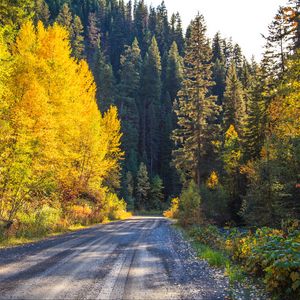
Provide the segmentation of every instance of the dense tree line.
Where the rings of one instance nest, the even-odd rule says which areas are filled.
[[[72,56],[77,60],[86,59],[94,76],[97,87],[96,96],[99,109],[104,112],[109,110],[110,105],[117,106],[121,120],[123,160],[121,178],[117,169],[104,179],[105,186],[121,194],[129,204],[138,209],[161,209],[170,197],[179,195],[181,187],[186,188],[193,179],[202,197],[201,206],[207,218],[219,223],[230,221],[256,223],[278,223],[283,215],[299,216],[299,140],[299,84],[299,0],[290,0],[285,7],[280,8],[269,29],[269,34],[266,38],[266,50],[262,62],[249,61],[245,58],[239,45],[217,33],[211,41],[206,35],[206,26],[203,16],[198,15],[191,23],[184,35],[179,12],[170,16],[163,1],[157,8],[147,6],[143,0],[134,1],[110,0],[34,0],[18,0],[16,5],[12,5],[6,0],[0,6],[1,23],[4,28],[3,36],[10,47],[22,23],[31,18],[35,24],[40,20],[47,26],[57,23],[66,28],[70,39]]]
[[[299,60],[299,1],[289,1],[288,6],[280,8],[269,28],[269,34],[266,38],[266,49],[261,65],[253,61],[249,63],[242,55],[239,46],[230,46],[216,34],[211,46],[205,35],[205,24],[202,16],[197,16],[189,28],[190,32],[186,42],[186,50],[184,58],[184,77],[175,108],[179,127],[172,132],[175,146],[173,163],[180,172],[185,189],[195,189],[195,185],[189,183],[191,179],[195,182],[202,198],[202,203],[196,209],[202,210],[204,217],[214,222],[223,223],[230,221],[252,225],[267,225],[278,226],[283,218],[300,218],[299,172],[300,168],[299,141],[299,117],[300,113],[299,98]]]

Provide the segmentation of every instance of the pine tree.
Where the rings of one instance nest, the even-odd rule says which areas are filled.
[[[223,41],[221,38],[220,33],[218,33],[214,36],[212,44],[212,58],[213,66],[212,70],[213,74],[212,77],[215,83],[215,85],[212,89],[213,95],[216,95],[218,98],[218,104],[222,105],[223,101],[223,98],[225,90],[226,72],[226,61],[224,53],[223,45]]]
[[[184,54],[185,48],[185,43],[184,39],[183,34],[182,22],[180,14],[177,11],[176,16],[176,24],[175,33],[175,37],[174,41],[175,41],[178,47],[178,50],[181,56],[185,55]]]
[[[164,187],[163,186],[163,182],[159,176],[157,175],[152,179],[151,184],[149,199],[149,208],[158,210],[162,209],[163,199],[164,201],[164,195],[163,191]]]
[[[222,40],[222,39],[219,32],[217,33],[216,33],[213,39],[212,44],[212,61],[214,62],[218,60],[221,62],[224,62],[225,60],[224,49],[224,40]]]
[[[87,54],[87,59],[90,66],[94,73],[94,71],[96,66],[97,56],[98,55],[99,55],[100,42],[101,38],[100,30],[98,27],[96,15],[95,13],[90,13],[88,17],[87,37],[88,41]]]
[[[139,169],[137,177],[137,181],[135,197],[136,199],[135,205],[135,209],[142,210],[144,210],[148,205],[150,189],[150,185],[149,180],[147,168],[145,164],[141,162]]]
[[[118,86],[118,104],[122,125],[123,138],[122,147],[126,153],[124,165],[125,170],[130,170],[135,176],[134,170],[138,167],[131,166],[133,157],[137,158],[139,139],[139,113],[137,103],[138,105],[138,97],[140,85],[140,77],[142,61],[140,54],[140,51],[137,39],[136,38],[133,42],[131,47],[127,46],[124,53],[121,57],[120,82]],[[137,164],[136,160],[135,164]]]
[[[149,11],[148,24],[148,28],[151,34],[154,35],[155,35],[156,31],[157,21],[157,16],[156,9],[154,7],[150,6]]]
[[[73,34],[71,42],[72,48],[72,52],[75,58],[76,57],[78,59],[82,59],[84,54],[84,41],[83,30],[83,26],[81,22],[80,17],[76,16],[74,17],[73,26]]]
[[[167,63],[166,78],[164,81],[165,90],[166,90],[164,95],[162,98],[162,111],[161,132],[159,160],[160,162],[160,169],[159,173],[164,182],[165,188],[165,192],[170,195],[175,193],[176,185],[178,181],[174,167],[169,164],[172,159],[172,149],[174,148],[174,144],[171,138],[171,134],[176,125],[175,115],[173,111],[173,103],[181,86],[183,78],[183,60],[179,54],[176,42],[174,41],[169,51]]]
[[[94,68],[95,79],[97,86],[97,102],[100,110],[104,112],[108,110],[110,106],[115,104],[116,99],[115,98],[115,79],[112,68],[111,64],[107,62],[107,58],[103,54],[100,44],[99,43],[97,50],[95,62],[95,70]]]
[[[148,23],[148,11],[147,7],[144,2],[144,0],[138,0],[140,1],[135,1],[134,8],[134,34],[138,41],[142,54],[143,58],[147,50],[148,40],[149,35],[148,34]]]
[[[269,66],[271,74],[270,75],[274,76],[281,77],[285,70],[286,64],[286,60],[290,52],[292,47],[291,43],[290,28],[290,24],[286,16],[284,7],[280,7],[274,19],[268,28],[269,32],[267,37],[265,37],[266,43],[264,57],[265,63]]]
[[[168,19],[168,14],[164,1],[162,1],[162,3],[157,7],[157,11],[156,16],[157,14],[156,21],[156,30],[155,34],[160,52],[161,56],[162,56],[168,51],[170,43],[169,39],[169,35],[170,31]]]
[[[117,74],[120,67],[120,55],[122,54],[124,47],[128,42],[132,42],[128,40],[128,32],[126,32],[125,8],[124,1],[120,1],[116,6],[112,8],[112,15],[110,29],[109,40],[109,46],[112,51],[110,51],[110,62],[113,68],[114,73]]]
[[[47,25],[49,24],[50,14],[49,8],[47,2],[46,4],[45,0],[35,0],[35,15],[34,20],[36,24],[37,24],[39,20],[43,22],[46,26]]]
[[[157,43],[155,37],[153,37],[147,53],[144,59],[141,81],[142,90],[141,93],[140,113],[141,119],[141,124],[140,153],[146,153],[150,172],[152,174],[157,171],[159,144],[159,126],[161,118],[161,108],[160,104],[161,92],[161,60]]]
[[[174,100],[177,96],[178,91],[180,90],[183,77],[183,61],[180,55],[179,56],[178,48],[176,42],[173,42],[173,43],[169,51],[168,58],[166,77],[166,87],[172,101],[174,101]]]
[[[212,152],[215,135],[217,129],[216,120],[218,113],[218,109],[216,103],[216,97],[210,95],[210,89],[213,85],[211,78],[211,51],[208,40],[205,35],[206,29],[204,22],[203,16],[198,15],[191,25],[191,35],[187,42],[186,54],[184,60],[184,78],[181,91],[179,93],[179,101],[175,105],[175,111],[177,115],[179,128],[173,131],[173,137],[176,147],[173,153],[174,157],[174,164],[184,180],[191,178],[200,186],[201,180],[207,171],[203,166],[203,162]]]
[[[56,22],[67,29],[70,35],[70,38],[72,38],[74,33],[73,32],[73,17],[69,7],[67,3],[65,3],[62,7],[56,19]]]
[[[253,64],[251,73],[252,73],[249,77],[245,94],[247,101],[247,111],[245,123],[244,142],[243,146],[244,148],[244,157],[245,161],[251,160],[259,158],[260,154],[264,141],[264,137],[266,118],[267,101],[263,94],[264,94],[264,89],[265,83],[262,72],[261,68]]]
[[[134,180],[131,172],[127,172],[126,174],[125,183],[125,188],[126,190],[125,195],[125,199],[128,205],[129,204],[129,209],[134,209],[134,201],[135,203],[134,194]]]
[[[230,125],[233,125],[241,137],[243,133],[246,114],[245,116],[245,112],[246,109],[245,104],[244,93],[242,85],[237,76],[235,65],[231,64],[229,68],[226,80],[226,90],[224,96],[223,107],[224,105],[224,114],[223,121],[224,125],[224,130],[227,131]]]
[[[132,9],[132,2],[133,1],[129,0],[127,4],[126,3],[125,16],[125,30],[127,33],[128,38],[127,39],[127,43],[132,40],[133,36],[133,26]]]
[[[238,44],[235,44],[233,50],[233,60],[235,67],[237,75],[239,80],[243,79],[242,78],[243,65],[244,59],[241,48]]]

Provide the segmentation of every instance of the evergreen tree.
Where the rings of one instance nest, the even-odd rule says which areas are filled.
[[[68,31],[71,39],[73,36],[73,17],[69,7],[67,3],[64,3],[64,4],[61,9],[58,16],[57,15],[56,21],[58,24],[66,28]]]
[[[224,96],[224,100],[223,104],[224,108],[224,118],[223,122],[224,130],[227,131],[230,125],[233,125],[237,131],[239,135],[242,135],[244,129],[245,117],[246,117],[245,112],[245,102],[243,89],[242,85],[237,76],[235,65],[231,64],[229,68],[226,80],[226,90]]]
[[[239,80],[243,79],[242,78],[243,65],[244,59],[241,48],[238,44],[235,44],[233,50],[233,60],[235,67],[237,75]]]
[[[168,92],[165,97],[163,97],[162,115],[163,117],[161,123],[160,143],[159,158],[159,174],[163,181],[165,187],[164,192],[165,190],[166,195],[178,195],[178,190],[180,186],[180,182],[175,168],[171,165],[172,155],[172,151],[174,148],[174,143],[171,139],[171,135],[173,130],[176,126],[176,120],[174,112],[172,111],[173,105]]]
[[[108,110],[111,105],[115,104],[115,79],[112,68],[111,64],[106,62],[107,60],[102,51],[100,44],[99,44],[97,49],[95,62],[94,73],[95,79],[97,86],[97,101],[99,109],[104,112]]]
[[[166,79],[166,87],[172,101],[174,101],[174,100],[177,96],[178,91],[180,90],[183,77],[183,61],[180,55],[179,54],[177,45],[175,41],[174,41],[169,51],[168,58],[167,66]]]
[[[213,85],[211,78],[211,51],[207,37],[205,36],[206,28],[204,24],[203,16],[198,15],[191,25],[191,35],[187,42],[186,54],[184,60],[184,78],[181,91],[179,93],[179,100],[175,107],[175,111],[177,115],[179,128],[173,131],[173,137],[176,147],[174,151],[174,164],[184,180],[191,178],[195,180],[199,186],[202,178],[207,172],[203,164],[204,160],[208,161],[208,157],[212,153],[213,145],[217,128],[216,121],[218,110],[216,103],[216,97],[210,95],[210,89]]]
[[[125,11],[124,1],[120,1],[115,4],[112,8],[112,14],[110,27],[109,40],[109,47],[112,51],[109,51],[110,57],[110,62],[113,68],[114,74],[118,74],[117,73],[120,67],[120,55],[122,54],[124,47],[127,43],[132,41],[129,41],[128,36],[130,33],[126,32],[126,28]]]
[[[164,187],[163,186],[163,182],[159,176],[157,175],[152,179],[151,184],[151,185],[149,197],[149,208],[158,210],[162,209],[163,199],[164,201],[164,195],[163,191]]]
[[[150,6],[149,13],[148,24],[148,28],[151,35],[155,35],[156,33],[157,20],[157,16],[156,9],[154,7]]]
[[[80,17],[76,16],[74,17],[73,28],[73,35],[71,40],[72,50],[72,54],[78,59],[82,59],[84,54],[84,43],[83,30],[83,26],[81,22]]]
[[[134,7],[134,34],[136,37],[139,43],[142,54],[142,58],[143,57],[147,50],[148,40],[149,36],[148,35],[148,10],[146,4],[145,6],[144,0],[140,0],[137,2],[135,2]]]
[[[142,90],[141,95],[140,111],[141,121],[140,154],[146,153],[147,161],[149,166],[150,174],[157,172],[158,166],[159,136],[159,126],[161,118],[161,107],[160,103],[161,95],[161,59],[157,43],[155,37],[153,37],[147,53],[144,60],[141,81]]]
[[[220,36],[220,33],[218,33],[214,36],[212,44],[212,58],[213,66],[212,70],[213,74],[212,77],[215,83],[215,87],[214,85],[212,89],[213,94],[217,96],[218,98],[218,104],[222,105],[223,101],[223,98],[225,90],[226,72],[226,61],[224,53],[223,45],[223,41]]]
[[[127,34],[127,42],[131,41],[133,37],[133,27],[132,10],[132,2],[133,1],[129,0],[126,5],[125,12],[125,31]]]
[[[121,57],[120,82],[118,86],[118,104],[120,115],[122,122],[122,133],[123,131],[122,147],[125,152],[125,159],[124,166],[125,170],[129,170],[135,174],[134,171],[137,167],[131,164],[137,165],[138,148],[139,140],[139,113],[137,104],[140,85],[140,76],[142,61],[139,46],[136,38],[133,42],[131,47],[127,46],[125,49],[124,53]],[[135,158],[135,163],[132,159]]]
[[[128,204],[130,209],[133,209],[134,207],[134,180],[131,172],[127,172],[126,174],[125,181],[126,192],[125,193],[125,199],[127,203]]]
[[[174,41],[169,51],[168,56],[166,72],[166,79],[164,80],[165,92],[162,98],[162,116],[161,125],[160,154],[159,152],[160,169],[159,173],[164,182],[165,188],[165,192],[169,195],[174,194],[178,181],[174,167],[169,164],[172,159],[172,149],[174,148],[174,144],[171,138],[171,134],[176,125],[175,116],[173,110],[173,103],[181,86],[183,78],[183,60],[179,54],[176,42]]]
[[[217,33],[216,33],[213,39],[212,44],[212,61],[214,62],[218,60],[221,62],[223,62],[225,61],[224,48],[223,50],[224,44],[224,40],[222,40],[222,39],[219,32]]]
[[[100,30],[98,27],[96,15],[95,13],[90,13],[88,18],[87,37],[88,41],[87,54],[87,59],[90,66],[93,71],[94,71],[96,66],[96,62],[99,57],[98,58],[96,57],[100,55],[99,52],[101,36]]]
[[[185,43],[183,35],[182,22],[180,14],[177,11],[176,16],[176,22],[175,35],[174,40],[176,43],[178,47],[178,50],[181,56],[185,55],[184,54],[185,48]]]
[[[265,83],[263,77],[261,68],[260,68],[254,64],[252,67],[252,73],[249,78],[245,95],[247,100],[247,111],[245,123],[244,142],[244,155],[245,161],[251,160],[259,158],[262,147],[263,147],[266,116],[267,101],[263,94],[264,92],[264,87]]]
[[[266,49],[264,54],[265,62],[269,66],[271,74],[269,74],[273,76],[275,75],[279,77],[285,72],[286,62],[287,58],[290,53],[292,47],[291,42],[292,38],[290,34],[291,33],[290,26],[289,18],[286,17],[285,9],[284,7],[280,7],[274,19],[268,28],[268,36],[264,38],[266,39],[266,43],[265,47]]]
[[[47,2],[46,4],[45,0],[35,0],[35,13],[34,20],[36,24],[37,24],[39,20],[43,22],[46,26],[47,25],[49,24],[50,14],[49,8]]]
[[[223,39],[223,47],[224,55],[226,63],[226,68],[230,68],[229,67],[232,61],[233,57],[233,45],[232,38],[227,39],[229,40]]]
[[[135,209],[142,210],[146,209],[148,205],[150,189],[150,185],[149,180],[147,168],[145,164],[141,162],[139,169],[137,177],[136,191],[135,196],[136,201],[135,204]]]
[[[155,34],[160,52],[161,56],[162,56],[168,51],[170,42],[169,39],[170,31],[168,19],[168,14],[164,1],[162,1],[162,3],[157,7],[157,11],[156,16],[157,14],[156,21],[156,30]]]

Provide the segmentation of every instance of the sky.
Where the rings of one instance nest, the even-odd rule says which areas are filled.
[[[280,5],[285,5],[288,0],[164,0],[170,17],[173,12],[179,11],[185,28],[196,15],[198,11],[203,15],[206,21],[208,36],[212,38],[216,32],[220,32],[222,36],[227,38],[232,37],[233,41],[240,45],[245,56],[249,59],[254,55],[255,59],[259,61],[263,50],[264,40],[261,35],[267,33],[268,26],[272,21]],[[152,4],[155,7],[160,4],[162,0],[144,0],[148,5]]]

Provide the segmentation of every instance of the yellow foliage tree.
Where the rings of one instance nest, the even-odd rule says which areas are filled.
[[[35,29],[31,22],[26,22],[21,28],[13,48],[14,67],[10,74],[7,85],[10,92],[1,94],[1,103],[5,103],[7,113],[5,117],[10,129],[6,131],[5,144],[0,156],[6,159],[1,169],[0,180],[0,217],[11,220],[20,209],[34,201],[51,200],[54,195],[59,196],[64,204],[76,199],[80,193],[92,192],[103,188],[103,179],[113,172],[118,173],[119,169],[118,162],[122,155],[120,148],[120,123],[118,119],[116,108],[111,108],[103,117],[98,109],[95,98],[96,89],[93,77],[85,61],[78,62],[72,58],[67,31],[55,23],[52,27],[45,28],[41,22]],[[0,55],[6,55],[5,49],[1,46]],[[5,118],[1,113],[1,122]],[[1,76],[0,88],[3,81]]]

